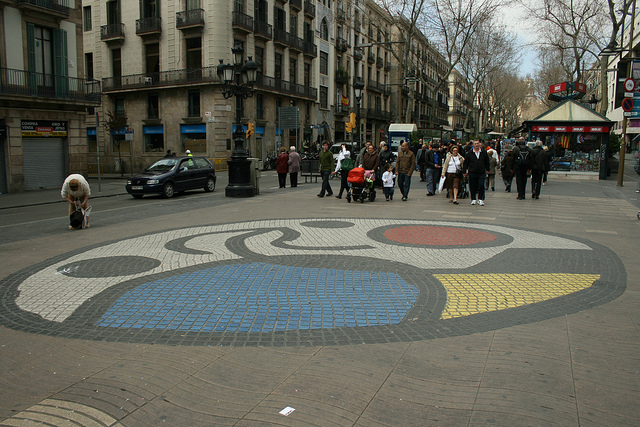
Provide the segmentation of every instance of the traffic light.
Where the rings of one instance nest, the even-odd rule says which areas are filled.
[[[246,137],[247,139],[251,137],[255,131],[255,125],[251,122],[249,122],[247,126]]]
[[[356,128],[356,114],[352,112],[351,114],[350,112],[350,121],[346,123],[345,122],[346,131],[350,133]]]

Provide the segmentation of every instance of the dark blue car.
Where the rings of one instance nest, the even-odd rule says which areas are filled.
[[[159,194],[170,199],[175,193],[193,189],[204,189],[207,193],[215,190],[216,179],[214,167],[206,157],[197,157],[185,156],[183,157],[167,157],[160,159],[144,170],[144,172],[133,177],[127,181],[126,188],[127,192],[135,198],[140,198],[146,194]]]

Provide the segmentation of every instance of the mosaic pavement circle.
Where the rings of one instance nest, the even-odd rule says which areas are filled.
[[[626,290],[626,273],[622,262],[606,247],[579,239],[493,225],[435,221],[342,218],[333,220],[319,219],[256,221],[164,231],[100,245],[62,255],[9,276],[0,282],[0,324],[14,329],[57,336],[98,340],[179,345],[262,345],[266,346],[348,344],[422,340],[488,331],[574,313],[613,300]]]

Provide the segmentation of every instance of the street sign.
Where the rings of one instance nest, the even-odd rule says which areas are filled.
[[[624,84],[625,90],[628,92],[633,92],[635,88],[635,83],[634,79],[630,78],[626,78],[628,79],[625,79]]]
[[[632,111],[634,106],[634,102],[633,98],[624,98],[621,105],[623,110],[623,111],[628,112]]]

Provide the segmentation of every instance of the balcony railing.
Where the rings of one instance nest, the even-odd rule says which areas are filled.
[[[304,51],[305,43],[303,39],[298,37],[291,34],[289,36],[289,44],[290,48],[297,51],[302,52]]]
[[[289,45],[290,43],[290,37],[289,33],[285,30],[274,28],[273,31],[273,39],[274,43],[278,43],[282,45]]]
[[[368,63],[372,64],[376,62],[375,61],[376,59],[374,54],[373,53],[369,53],[367,58],[368,62]]]
[[[136,20],[136,34],[140,35],[142,34],[157,33],[161,33],[161,17],[149,17]]]
[[[317,57],[317,45],[312,42],[308,41],[304,41],[304,54],[310,56]]]
[[[5,95],[9,95],[35,97],[60,100],[79,101],[89,102],[93,104],[99,104],[101,100],[101,95],[100,82],[96,80],[89,80],[70,77],[57,76],[20,70],[4,68],[0,68],[0,94]]]
[[[349,75],[347,71],[338,69],[335,75],[335,79],[336,83],[341,84],[345,84],[349,82]]]
[[[346,52],[348,49],[348,45],[347,40],[341,37],[338,37],[336,41],[336,50],[340,52]]]
[[[299,11],[300,10],[302,9],[302,0],[291,0],[289,1],[290,7],[291,7]]]
[[[203,68],[185,69],[152,73],[121,76],[116,78],[112,77],[102,79],[103,92],[118,91],[130,89],[160,87],[170,86],[189,85],[195,83],[220,83],[219,79],[217,75],[217,66]]]
[[[101,40],[106,41],[106,40],[124,38],[125,34],[125,28],[124,23],[119,23],[117,24],[113,24],[105,25],[101,26]]]
[[[69,17],[70,10],[76,6],[71,4],[73,0],[16,0],[16,3],[20,6],[34,6],[40,8],[44,8],[61,14]]]
[[[232,26],[243,29],[249,32],[254,30],[254,21],[252,17],[244,13],[238,11],[234,11],[232,18]]]
[[[268,39],[273,39],[273,34],[272,25],[262,21],[254,20],[254,36],[263,38]]]
[[[316,14],[316,5],[309,1],[305,1],[304,4],[304,14],[312,18],[315,18]]]
[[[176,28],[180,29],[203,26],[205,22],[204,17],[204,9],[192,9],[190,10],[182,11],[176,13]]]
[[[378,57],[377,59],[377,63],[376,64],[377,68],[382,68],[384,65],[384,61],[382,57]]]
[[[274,91],[286,94],[309,99],[313,100],[317,100],[317,88],[307,86],[289,82],[281,79],[277,79],[273,77],[262,75],[258,75],[256,86],[259,89],[269,91]]]
[[[392,116],[391,112],[380,110],[382,109],[367,109],[366,112],[367,118],[370,119],[385,121],[390,121],[392,117]]]

